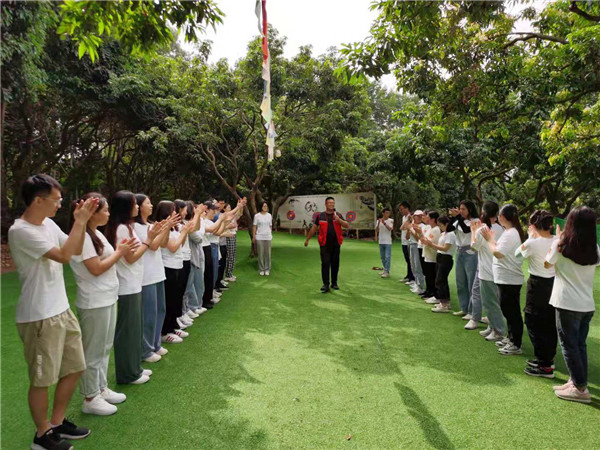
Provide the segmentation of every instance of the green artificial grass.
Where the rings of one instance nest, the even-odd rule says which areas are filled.
[[[307,250],[302,237],[276,233],[273,244],[271,277],[258,277],[255,260],[250,260],[248,236],[240,234],[236,272],[238,278],[216,308],[197,319],[183,345],[168,345],[169,354],[157,364],[145,364],[155,372],[147,385],[117,387],[129,397],[113,417],[86,416],[80,412],[81,399],[76,392],[68,412],[75,422],[93,429],[90,438],[74,444],[77,449],[217,449],[276,448],[377,449],[381,448],[582,449],[600,448],[600,359],[598,318],[594,318],[588,340],[590,387],[594,400],[592,406],[557,400],[551,386],[569,378],[559,351],[556,380],[528,377],[523,372],[526,358],[533,355],[528,337],[524,339],[524,356],[500,356],[494,345],[481,338],[476,331],[465,331],[462,319],[446,314],[435,314],[399,280],[406,274],[400,244],[394,244],[391,279],[381,279],[371,267],[380,265],[377,243],[346,241],[341,254],[340,291],[321,295],[320,263],[316,239]],[[14,321],[14,311],[19,289],[15,273],[2,275],[2,429],[2,448],[29,448],[34,430],[27,406],[28,378]],[[67,271],[69,298],[74,299],[75,288],[71,272]],[[114,389],[114,371],[111,362],[109,386]]]

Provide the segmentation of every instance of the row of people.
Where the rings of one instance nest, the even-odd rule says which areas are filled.
[[[589,403],[591,398],[587,385],[587,355],[585,342],[594,311],[593,286],[595,267],[600,264],[600,248],[597,244],[596,215],[589,207],[578,207],[569,214],[564,231],[558,227],[552,235],[554,218],[548,211],[538,210],[530,216],[527,237],[521,225],[517,208],[510,203],[500,208],[495,202],[485,201],[480,217],[473,202],[465,199],[458,208],[451,209],[448,216],[441,216],[435,211],[412,211],[406,202],[399,207],[404,221],[401,227],[403,251],[409,272],[403,281],[437,313],[452,313],[468,321],[464,329],[477,330],[481,322],[488,325],[479,335],[496,344],[498,353],[504,355],[521,355],[525,324],[534,349],[534,358],[526,360],[525,374],[553,379],[557,340],[560,342],[570,378],[567,383],[555,388],[556,395],[563,399]],[[384,270],[380,276],[389,278],[391,259],[391,239],[394,227],[388,208],[376,225]],[[459,310],[452,312],[448,277],[454,266]],[[523,261],[528,260],[528,276],[523,320],[520,303],[521,290],[525,280],[523,269]]]
[[[189,334],[186,330],[196,318],[218,303],[227,283],[234,281],[236,220],[242,212],[246,200],[241,200],[234,209],[225,204],[211,201],[197,205],[190,201],[160,201],[155,209],[146,195],[119,190],[109,202],[99,193],[88,193],[72,205],[70,233],[67,237],[52,219],[62,204],[62,187],[49,175],[40,174],[28,178],[21,189],[26,211],[9,229],[9,246],[18,270],[22,288],[17,307],[17,326],[23,343],[30,376],[29,404],[37,430],[32,447],[40,449],[68,449],[73,447],[64,439],[83,439],[91,432],[65,419],[66,407],[78,383],[83,397],[82,412],[107,416],[114,413],[127,396],[109,389],[107,376],[110,353],[114,346],[116,380],[118,384],[142,384],[149,381],[152,371],[142,367],[142,362],[155,363],[169,352],[162,344],[181,343]],[[76,318],[69,307],[63,276],[62,264],[70,263],[77,283]],[[47,418],[48,388],[57,383],[51,420]]]

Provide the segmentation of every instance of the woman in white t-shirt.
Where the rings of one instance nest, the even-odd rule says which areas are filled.
[[[384,269],[380,276],[383,278],[389,278],[391,265],[392,243],[392,234],[394,221],[390,218],[391,210],[388,208],[384,208],[382,212],[382,217],[377,222],[375,230],[378,237],[381,261]]]
[[[160,248],[162,260],[165,270],[165,300],[166,308],[162,331],[162,343],[181,343],[183,338],[187,337],[189,333],[183,330],[188,326],[179,319],[182,314],[183,300],[187,280],[183,281],[183,253],[182,248],[187,237],[194,224],[192,220],[184,225],[175,225],[170,228],[168,241],[166,246]],[[156,210],[156,221],[166,220],[174,214],[178,217],[184,217],[187,212],[187,205],[184,211],[177,211],[175,203],[163,200],[158,203]]]
[[[556,308],[556,322],[559,339],[570,378],[566,384],[554,387],[556,396],[563,399],[585,403],[591,403],[591,395],[587,388],[588,380],[588,361],[586,343],[590,322],[595,310],[593,287],[596,267],[600,264],[600,248],[597,244],[598,239],[596,227],[597,217],[593,209],[583,206],[575,209],[569,214],[563,232],[557,227],[557,236],[546,259],[546,268],[554,266],[556,273],[550,304]]]
[[[436,298],[439,302],[432,310],[432,312],[441,313],[446,313],[451,312],[450,295],[450,290],[448,281],[448,277],[452,269],[454,263],[453,256],[456,250],[456,237],[454,232],[447,229],[451,226],[449,217],[444,216],[437,218],[437,224],[441,232],[437,244],[426,238],[422,239],[423,244],[437,250],[436,265],[436,279],[435,283],[436,289]],[[433,300],[428,301],[433,304]]]
[[[522,353],[523,319],[520,306],[520,293],[524,280],[522,265],[522,260],[515,256],[516,249],[525,241],[525,236],[521,225],[516,206],[509,204],[502,206],[499,215],[499,221],[505,230],[497,241],[490,229],[486,227],[481,230],[482,235],[488,242],[489,248],[493,255],[493,269],[494,281],[498,287],[500,303],[503,314],[506,319],[508,328],[508,338],[496,342],[499,348],[498,353],[505,355],[516,355]]]
[[[159,239],[155,239],[144,255],[143,259],[142,304],[142,324],[143,328],[142,349],[142,357],[145,362],[157,362],[167,353],[167,349],[163,348],[161,344],[161,331],[165,313],[165,292],[164,288],[165,272],[159,248],[166,246],[169,232],[166,227]],[[152,214],[153,206],[149,197],[141,193],[136,195],[136,201],[139,207],[139,214],[135,217],[134,230],[141,241],[147,239],[148,230],[151,226],[149,219]]]
[[[272,217],[268,210],[268,204],[264,201],[261,206],[261,212],[257,213],[254,217],[252,232],[253,236],[252,240],[254,244],[256,242],[258,263],[260,275],[269,275],[271,268],[271,254],[272,232]]]
[[[481,318],[481,311],[485,310],[489,323],[487,328],[479,333],[488,341],[499,341],[503,339],[506,331],[505,319],[501,309],[498,294],[498,286],[494,283],[493,268],[493,255],[487,242],[482,235],[483,229],[489,229],[493,234],[495,240],[499,240],[505,229],[497,223],[499,208],[498,204],[492,201],[485,201],[482,207],[481,222],[471,222],[472,236],[471,248],[478,252],[478,263],[479,305],[477,295],[472,295],[473,312],[473,321],[475,325]],[[478,292],[474,287],[473,293]]]
[[[133,238],[121,241],[115,249],[97,228],[107,224],[109,216],[107,200],[100,194],[91,192],[83,196],[82,200],[98,198],[98,206],[96,211],[88,221],[82,253],[72,257],[70,263],[77,285],[77,296],[76,305],[81,328],[86,368],[79,381],[81,393],[84,397],[82,408],[83,413],[102,415],[110,415],[117,411],[115,404],[123,402],[127,397],[123,394],[114,392],[108,388],[107,374],[110,354],[113,343],[117,312],[117,302],[119,285],[115,265],[121,257],[135,250],[140,245]]]
[[[226,238],[227,252],[227,257],[225,275],[225,282],[234,282],[238,279],[233,273],[234,268],[237,257],[237,238],[238,224],[237,220],[240,218],[243,213],[243,209],[241,207],[234,217],[228,228],[230,235]]]
[[[437,252],[434,248],[423,244],[423,260],[422,265],[426,283],[426,288],[425,292],[422,296],[426,303],[431,304],[436,304],[438,303],[436,295],[437,291],[435,287]],[[439,218],[439,213],[435,211],[428,211],[424,219],[427,223],[427,228],[419,241],[422,243],[425,238],[435,244],[438,243],[441,232],[436,220]]]
[[[556,316],[554,307],[549,304],[553,288],[555,272],[554,267],[544,268],[545,259],[555,238],[551,233],[553,222],[553,217],[548,211],[537,210],[530,216],[528,233],[529,237],[516,251],[516,256],[528,259],[529,263],[529,276],[527,284],[525,312],[525,322],[529,336],[534,348],[535,359],[526,361],[525,374],[549,378],[554,378],[554,360],[557,345]]]
[[[105,232],[106,238],[113,247],[124,239],[135,239],[140,245],[133,253],[127,254],[117,262],[116,266],[119,282],[117,319],[114,343],[115,365],[117,384],[142,384],[149,381],[152,371],[142,368],[142,287],[144,270],[142,257],[155,240],[166,227],[166,223],[157,223],[149,229],[146,240],[141,241],[134,230],[134,218],[140,213],[134,194],[129,191],[118,191],[113,197],[110,204],[110,217]]]
[[[181,248],[181,253],[183,260],[183,267],[180,282],[184,284],[183,289],[184,294],[182,298],[182,309],[181,314],[178,319],[181,323],[188,327],[193,325],[193,320],[199,316],[194,311],[195,307],[190,308],[189,300],[196,301],[191,297],[192,291],[191,283],[193,283],[193,276],[191,272],[191,248],[188,235],[185,239]],[[189,222],[193,219],[195,206],[192,202],[176,199],[174,202],[177,213],[182,217],[182,226]]]

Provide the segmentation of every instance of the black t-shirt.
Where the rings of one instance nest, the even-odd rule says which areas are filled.
[[[335,231],[333,219],[333,214],[329,214],[324,212],[318,215],[315,219],[314,225],[319,226],[322,215],[325,215],[327,219],[328,225],[326,239],[326,246],[339,246],[338,238]],[[334,214],[340,214],[335,212]]]

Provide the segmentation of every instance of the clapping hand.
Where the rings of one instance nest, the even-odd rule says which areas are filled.
[[[131,238],[129,239],[124,239],[119,243],[117,247],[116,252],[123,256],[129,253],[133,253],[139,247],[140,243],[136,238]]]
[[[489,241],[493,240],[493,233],[491,229],[486,225],[483,225],[482,228],[481,234],[484,239],[489,242]]]
[[[454,216],[458,216],[460,213],[460,212],[459,208],[454,207],[456,208],[451,208],[449,211],[450,215],[456,217]]]
[[[73,214],[75,221],[81,221],[87,223],[90,218],[96,211],[98,207],[99,199],[94,197],[91,197],[84,201],[82,200],[77,203]]]

